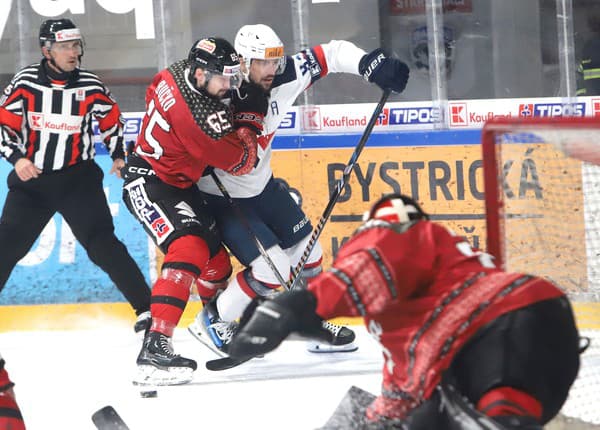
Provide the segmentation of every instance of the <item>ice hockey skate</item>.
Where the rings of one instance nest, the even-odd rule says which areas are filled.
[[[227,356],[227,346],[231,339],[237,329],[237,322],[227,322],[220,319],[216,305],[216,300],[214,299],[203,307],[202,311],[197,314],[195,319],[187,330],[198,340],[222,358]]]
[[[138,371],[133,382],[136,385],[178,385],[190,382],[193,378],[193,373],[197,367],[197,363],[193,360],[174,354],[170,338],[161,333],[155,332],[148,332],[145,337],[142,348],[137,359]]]
[[[358,346],[354,342],[356,336],[355,335],[354,331],[346,327],[337,325],[327,321],[323,321],[322,325],[323,331],[322,330],[323,338],[327,342],[317,342],[313,341],[309,342],[307,348],[308,352],[319,353],[353,352],[357,350]]]

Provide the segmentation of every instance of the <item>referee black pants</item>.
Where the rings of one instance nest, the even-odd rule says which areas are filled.
[[[91,261],[105,271],[138,314],[150,309],[150,291],[143,275],[123,244],[115,236],[113,222],[103,189],[103,172],[94,161],[90,160],[57,172],[41,174],[38,178],[24,182],[19,179],[14,170],[9,174],[7,181],[9,189],[0,220],[0,291],[2,290],[17,262],[27,254],[47,223],[58,211],[70,227],[75,237],[86,251]]]

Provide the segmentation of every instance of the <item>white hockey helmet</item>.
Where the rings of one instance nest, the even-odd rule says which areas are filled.
[[[284,46],[281,40],[272,28],[263,24],[255,24],[253,25],[244,25],[238,31],[235,37],[234,46],[239,55],[244,59],[249,66],[252,59],[271,60],[279,60],[277,71],[278,75],[285,70],[285,63]]]

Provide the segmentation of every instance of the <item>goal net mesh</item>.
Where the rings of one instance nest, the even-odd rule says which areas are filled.
[[[531,273],[548,278],[565,291],[573,301],[581,334],[592,339],[591,347],[582,356],[582,367],[561,414],[600,425],[600,330],[600,231],[600,121],[588,118],[554,119],[496,120],[487,123],[482,134],[484,176],[485,182],[487,251],[496,257],[505,270]]]

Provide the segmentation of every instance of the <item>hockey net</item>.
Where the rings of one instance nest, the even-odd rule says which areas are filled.
[[[568,294],[574,305],[581,334],[591,338],[591,346],[582,356],[582,367],[561,414],[600,426],[600,120],[592,118],[524,118],[519,120],[503,118],[489,121],[484,127],[482,136],[485,195],[487,249],[506,270],[537,274],[550,279]]]

